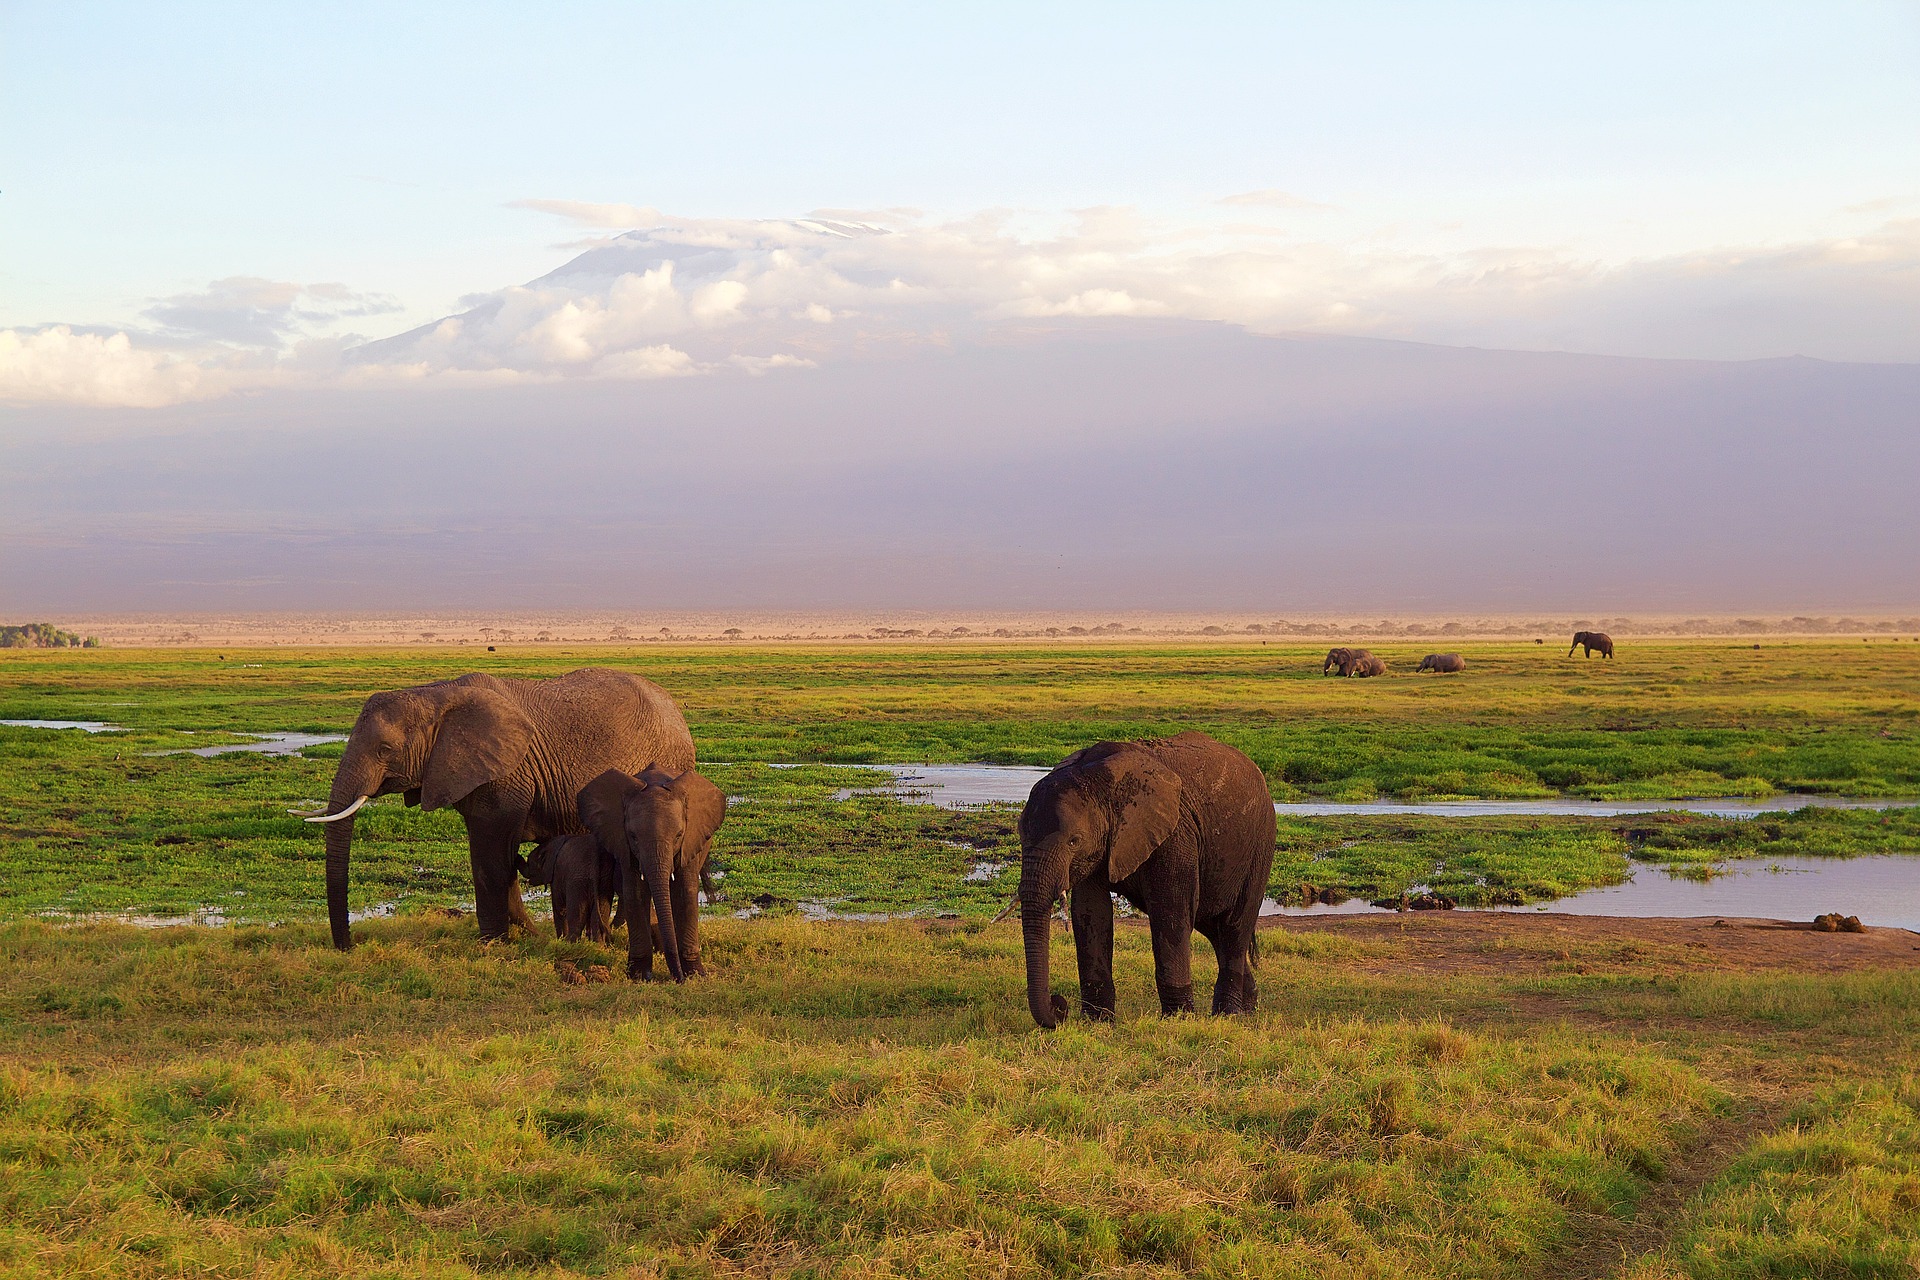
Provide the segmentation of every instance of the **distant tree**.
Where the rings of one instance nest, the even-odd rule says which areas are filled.
[[[66,631],[44,622],[34,622],[20,625],[0,625],[0,648],[90,648],[101,647],[97,637],[85,637]]]

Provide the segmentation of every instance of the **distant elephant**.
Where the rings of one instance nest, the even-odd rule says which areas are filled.
[[[1429,654],[1424,657],[1416,670],[1420,672],[1430,671],[1444,673],[1456,673],[1464,670],[1466,665],[1464,659],[1458,654]]]
[[[616,862],[592,835],[571,835],[547,840],[528,861],[528,882],[551,884],[554,929],[557,936],[569,940],[585,939],[605,944],[610,941],[610,930],[619,918],[614,912],[614,900],[620,887],[621,873]]]
[[[1359,651],[1355,657],[1350,670],[1344,673],[1357,678],[1363,678],[1385,675],[1387,668],[1383,660],[1364,651]]]
[[[676,983],[703,972],[699,944],[699,894],[714,835],[724,821],[727,797],[714,783],[690,769],[678,772],[650,768],[635,776],[616,769],[602,773],[581,789],[577,800],[581,818],[620,870],[622,903],[628,931],[628,977],[650,980],[655,931],[670,975]],[[653,914],[653,928],[649,928],[649,906]]]
[[[519,845],[581,831],[576,799],[582,785],[608,769],[638,770],[653,764],[675,771],[690,770],[695,760],[694,744],[681,713],[664,690],[646,679],[619,670],[588,668],[545,680],[509,679],[480,674],[370,696],[362,707],[336,771],[326,808],[307,820],[332,824],[326,834],[326,887],[333,944],[343,950],[351,946],[348,912],[349,865],[354,813],[373,796],[397,793],[426,811],[452,806],[466,824],[480,933],[484,939],[504,938],[511,921],[528,925],[517,882]]]
[[[1052,904],[1069,891],[1082,1009],[1090,1019],[1113,1019],[1116,995],[1112,973],[1113,891],[1149,918],[1158,991],[1163,1015],[1192,1010],[1191,933],[1197,929],[1211,941],[1220,964],[1211,1007],[1217,1015],[1252,1011],[1257,1005],[1255,932],[1275,850],[1276,815],[1264,775],[1246,755],[1197,731],[1135,743],[1103,741],[1073,754],[1035,784],[1018,822],[1023,857],[1019,888],[1029,1009],[1038,1025],[1051,1029],[1067,1014],[1068,1003],[1050,990],[1050,933]]]
[[[1603,657],[1609,659],[1613,657],[1613,643],[1609,635],[1602,632],[1577,631],[1570,646],[1568,656],[1572,656],[1574,649],[1584,647],[1586,657],[1590,658],[1595,651],[1600,652]]]

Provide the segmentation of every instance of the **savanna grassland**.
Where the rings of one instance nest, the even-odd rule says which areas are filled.
[[[1021,1002],[1018,929],[991,921],[1018,875],[1010,810],[945,811],[844,792],[874,783],[859,764],[894,761],[1049,763],[1091,739],[1203,728],[1249,752],[1280,796],[1920,794],[1920,644],[1795,642],[1756,650],[1718,642],[1624,645],[1612,664],[1533,645],[1468,645],[1465,676],[1413,677],[1420,650],[1379,647],[1396,674],[1367,682],[1320,678],[1319,651],[1279,646],[708,648],[554,651],[30,651],[0,655],[0,718],[112,720],[127,733],[0,731],[0,1265],[10,1274],[197,1275],[743,1274],[1920,1276],[1920,954],[1883,935],[1795,935],[1757,959],[1710,932],[1662,941],[1557,930],[1552,917],[1502,917],[1498,934],[1455,937],[1444,964],[1418,948],[1451,921],[1388,917],[1265,932],[1259,1015],[1233,1020],[1155,1018],[1146,934],[1123,924],[1116,954],[1122,1022],[1035,1032]],[[589,664],[626,666],[661,682],[683,706],[711,774],[738,798],[715,846],[726,895],[704,938],[713,977],[680,988],[611,981],[612,953],[539,935],[483,947],[456,908],[471,894],[458,818],[379,802],[359,816],[354,905],[397,912],[356,926],[363,945],[336,955],[321,928],[317,836],[283,810],[324,793],[336,746],[293,757],[148,755],[252,731],[344,732],[367,692],[475,670],[542,676]],[[1275,893],[1310,883],[1381,897],[1426,884],[1472,900],[1535,900],[1623,877],[1633,858],[1700,863],[1749,852],[1920,852],[1914,810],[1764,820],[1331,819],[1282,823]],[[58,923],[72,913],[180,914],[209,909],[238,924],[220,928]],[[796,919],[801,902],[921,917],[860,925]]]

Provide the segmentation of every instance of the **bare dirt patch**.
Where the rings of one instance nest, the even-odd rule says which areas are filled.
[[[1504,976],[1637,970],[1663,966],[1692,970],[1785,970],[1811,973],[1920,967],[1920,934],[1892,928],[1868,928],[1859,933],[1821,932],[1810,922],[1733,918],[1630,918],[1564,915],[1552,913],[1410,912],[1401,914],[1312,917],[1265,917],[1262,929],[1333,935],[1387,948],[1358,967],[1380,973],[1497,973]]]

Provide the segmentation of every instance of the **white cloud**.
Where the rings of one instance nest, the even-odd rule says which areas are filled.
[[[1442,252],[1397,238],[1391,229],[1363,229],[1345,241],[1274,235],[1224,219],[1212,224],[1158,224],[1129,209],[1081,209],[1052,223],[999,212],[934,223],[909,213],[818,215],[799,220],[670,219],[644,208],[530,200],[523,205],[606,226],[645,220],[645,228],[598,240],[541,279],[464,299],[462,313],[387,339],[350,347],[335,332],[346,320],[380,314],[395,304],[339,285],[305,286],[241,277],[214,282],[203,292],[155,301],[146,313],[156,328],[115,333],[58,328],[0,334],[0,396],[94,404],[159,405],[260,385],[755,374],[827,363],[848,353],[913,348],[1014,320],[1042,317],[1172,317],[1237,324],[1259,332],[1324,332],[1475,346],[1725,359],[1801,354],[1837,359],[1920,361],[1920,221],[1888,222],[1870,233],[1818,242],[1706,250],[1668,258],[1599,262],[1527,245]],[[1294,208],[1285,192],[1253,192],[1223,203]]]
[[[152,350],[136,349],[125,334],[77,333],[67,326],[54,326],[36,331],[0,330],[0,400],[57,402],[110,407],[155,407],[219,394],[227,389],[210,378],[198,363]]]
[[[692,375],[700,371],[687,353],[668,345],[661,344],[612,354],[600,359],[594,367],[594,373],[603,377],[644,379]]]

